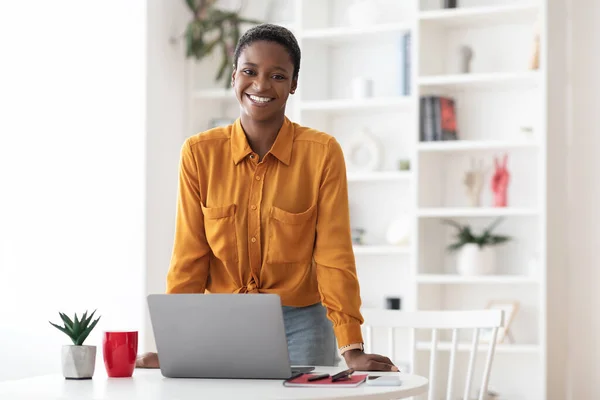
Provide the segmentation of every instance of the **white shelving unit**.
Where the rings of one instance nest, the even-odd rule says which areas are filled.
[[[293,121],[333,134],[343,147],[365,128],[379,143],[380,163],[376,171],[359,171],[347,156],[352,226],[366,230],[367,244],[354,247],[364,307],[385,307],[386,297],[401,297],[403,310],[462,309],[484,308],[489,300],[517,300],[521,307],[511,327],[516,344],[499,343],[490,384],[504,398],[539,400],[547,398],[546,228],[547,224],[547,91],[548,77],[546,51],[541,52],[541,69],[533,71],[528,68],[536,20],[542,24],[541,44],[547,43],[547,0],[461,0],[461,9],[440,9],[441,0],[377,0],[380,22],[353,26],[346,17],[352,0],[287,0],[280,3],[287,8],[285,25],[293,30],[303,51],[298,91],[291,98],[286,112]],[[443,219],[454,219],[480,229],[501,216],[504,220],[497,230],[514,238],[498,250],[498,272],[485,276],[462,276],[455,273],[454,257],[445,250],[451,239],[451,228],[441,223]],[[232,91],[215,86],[213,73],[216,59],[190,69],[190,133],[204,130],[212,117],[236,118],[239,112]],[[493,207],[488,173],[480,207],[469,207],[463,184],[464,174],[472,159],[482,159],[489,169],[495,156],[509,155],[509,208]],[[455,98],[459,141],[420,142],[420,95],[441,95]],[[428,374],[428,337],[403,335],[392,358],[417,373]],[[390,246],[385,239],[390,221],[400,216],[409,217],[412,229],[408,245]],[[401,93],[402,63],[399,52],[402,37],[408,33],[411,37],[409,95]],[[360,76],[373,81],[373,96],[359,99],[352,97],[352,80]],[[474,51],[470,74],[460,73],[460,46],[469,45]],[[449,338],[442,335],[439,347],[443,357],[450,353]],[[265,18],[251,11],[260,2],[247,2],[249,17]],[[533,135],[526,137],[519,133],[521,126],[533,127]],[[410,160],[410,171],[399,171],[400,160]],[[471,343],[461,343],[458,350],[464,354]],[[530,271],[531,259],[536,259],[536,271]]]

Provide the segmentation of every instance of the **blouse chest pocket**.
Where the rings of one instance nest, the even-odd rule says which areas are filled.
[[[226,261],[237,262],[238,258],[237,247],[237,238],[235,222],[236,204],[226,206],[209,208],[202,205],[202,209],[204,216],[204,221],[206,237],[208,243],[214,256],[224,262]]]
[[[269,226],[269,236],[267,254],[267,263],[275,264],[278,263],[292,263],[309,262],[312,258],[315,240],[316,218],[316,205],[301,213],[291,213],[273,206],[270,211]]]

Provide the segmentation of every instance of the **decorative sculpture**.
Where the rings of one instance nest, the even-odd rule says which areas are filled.
[[[461,51],[461,66],[460,64],[461,71],[459,72],[466,74],[471,72],[471,63],[473,56],[473,50],[468,46],[461,46],[460,53]]]
[[[491,186],[494,193],[494,207],[507,207],[507,190],[509,182],[510,175],[507,169],[507,165],[508,155],[505,154],[503,160],[502,164],[500,164],[498,158],[494,157],[495,165],[495,169],[494,173],[492,177]]]
[[[463,181],[466,187],[467,195],[469,198],[469,202],[471,207],[480,207],[480,197],[484,182],[485,171],[483,167],[483,161],[481,160],[476,164],[475,160],[472,157],[471,162],[471,169],[467,170]]]

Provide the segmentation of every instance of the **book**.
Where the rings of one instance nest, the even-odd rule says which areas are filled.
[[[284,386],[291,387],[356,387],[363,383],[367,379],[368,374],[356,374],[350,375],[348,379],[340,380],[333,383],[331,377],[326,378],[315,381],[307,381],[310,377],[316,374],[303,374],[301,376],[291,380],[284,381]]]
[[[406,33],[400,38],[399,53],[400,57],[399,64],[401,72],[399,79],[400,81],[400,95],[409,96],[411,91],[410,83],[411,81],[411,33]]]
[[[422,96],[420,99],[420,138],[421,142],[434,141],[458,140],[455,103],[454,99],[448,97],[438,96]]]

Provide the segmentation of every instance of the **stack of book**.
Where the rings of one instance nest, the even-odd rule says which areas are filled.
[[[422,142],[431,141],[458,140],[455,104],[454,99],[448,97],[438,96],[421,96],[420,101],[420,139]]]

